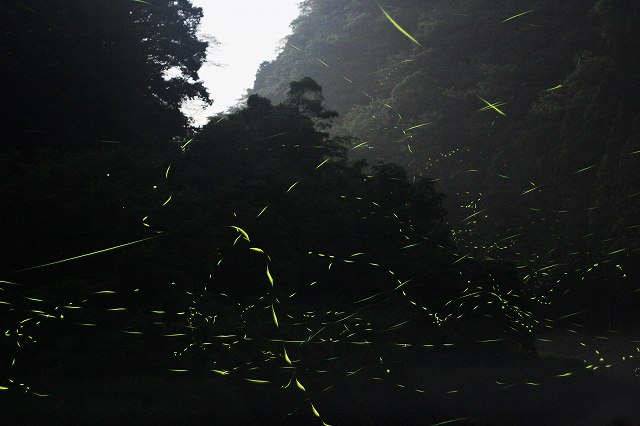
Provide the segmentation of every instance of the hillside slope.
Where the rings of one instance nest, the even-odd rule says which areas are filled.
[[[461,245],[468,247],[471,256],[503,258],[516,262],[533,285],[544,286],[561,278],[573,284],[600,280],[592,267],[611,270],[622,279],[607,284],[611,297],[624,299],[634,289],[627,278],[636,272],[640,210],[637,200],[640,184],[640,87],[636,77],[640,69],[637,53],[640,47],[640,5],[625,0],[569,1],[529,0],[517,3],[488,1],[389,1],[382,3],[348,0],[308,1],[303,2],[301,16],[292,24],[293,34],[286,39],[286,48],[275,61],[263,64],[256,76],[254,92],[279,100],[287,81],[307,74],[322,84],[328,106],[342,113],[335,131],[356,136],[350,155],[374,163],[379,160],[398,162],[417,176],[428,176],[438,181],[445,194],[451,222],[459,225],[457,237]],[[546,267],[556,272],[551,278]]]

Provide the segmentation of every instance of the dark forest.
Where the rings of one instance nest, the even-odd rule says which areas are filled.
[[[2,137],[0,300],[0,408],[5,424],[225,424],[640,425],[640,79],[640,4],[629,0],[524,0],[517,2],[474,0],[304,0],[277,59],[262,64],[241,103],[197,128],[182,110],[186,101],[215,102],[198,75],[216,41],[198,35],[203,12],[188,0],[3,0],[0,4],[1,117]]]

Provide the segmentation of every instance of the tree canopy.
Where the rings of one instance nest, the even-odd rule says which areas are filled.
[[[211,101],[197,73],[206,59],[207,42],[197,37],[202,11],[187,0],[7,0],[0,5],[0,60],[3,67],[2,144],[0,192],[4,203],[0,240],[7,249],[0,262],[0,412],[8,423],[103,422],[174,423],[215,421],[220,424],[271,423],[436,424],[589,423],[625,422],[626,418],[608,418],[612,406],[638,416],[636,373],[640,231],[638,211],[639,179],[638,4],[627,0],[497,2],[492,0],[305,0],[278,59],[262,64],[246,101],[195,129],[179,108],[188,99]]]
[[[49,140],[54,137],[69,140],[104,140],[139,144],[159,141],[185,134],[188,121],[179,108],[185,99],[198,98],[209,102],[208,95],[198,76],[198,71],[205,59],[207,44],[195,35],[203,12],[186,0],[153,2],[113,1],[16,1],[10,0],[2,4],[2,32],[0,36],[0,56],[3,65],[2,94],[11,102],[3,102],[1,114],[5,128],[5,142],[24,144],[25,137],[39,134]]]
[[[306,1],[281,54],[273,61],[260,66],[253,92],[275,99],[282,99],[288,79],[295,74],[310,75],[324,87],[327,105],[342,113],[333,130],[355,136],[349,152],[350,157],[394,162],[407,168],[411,175],[437,178],[453,222],[472,216],[475,236],[466,243],[472,252],[480,240],[485,250],[476,253],[519,263],[523,278],[531,279],[538,268],[554,264],[568,265],[557,270],[563,282],[582,282],[582,273],[595,263],[625,264],[626,271],[637,273],[634,259],[640,249],[637,227],[638,155],[638,65],[637,4],[619,0],[565,1],[530,0],[516,4],[487,1],[397,1],[389,5],[341,0],[326,2]],[[518,234],[509,250],[497,250],[499,240]]]

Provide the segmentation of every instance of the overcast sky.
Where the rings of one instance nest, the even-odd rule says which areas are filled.
[[[298,0],[192,0],[192,4],[203,9],[204,15],[201,25],[201,32],[215,37],[220,43],[207,58],[209,62],[221,64],[220,68],[209,64],[202,67],[199,73],[214,100],[214,105],[205,112],[197,111],[201,109],[190,105],[185,112],[196,119],[196,124],[203,124],[205,118],[236,104],[238,99],[253,85],[255,74],[261,62],[275,58],[278,53],[282,38],[290,33],[289,23],[298,16]]]

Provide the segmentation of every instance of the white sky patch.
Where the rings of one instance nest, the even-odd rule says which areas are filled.
[[[256,72],[261,62],[274,59],[280,51],[282,39],[290,33],[289,23],[299,15],[298,5],[301,0],[192,0],[192,4],[203,9],[204,16],[201,23],[200,33],[215,37],[221,44],[210,51],[207,62],[200,70],[199,74],[214,101],[213,105],[205,110],[199,105],[193,103],[184,107],[184,112],[195,120],[196,125],[204,125],[207,117],[226,110],[230,107],[236,105],[238,101],[254,83]]]

